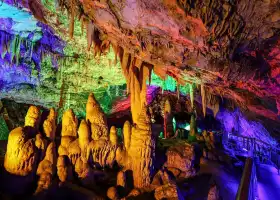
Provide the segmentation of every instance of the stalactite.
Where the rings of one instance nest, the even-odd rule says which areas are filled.
[[[127,93],[130,93],[130,87],[129,89],[130,82],[129,67],[130,65],[129,60],[131,63],[131,59],[132,60],[130,55],[129,52],[127,52],[124,48],[123,53],[121,64],[122,70],[122,71],[126,79],[127,87]]]
[[[189,85],[190,91],[190,95],[191,107],[193,110],[194,106],[194,91],[193,84],[191,84]]]
[[[92,45],[94,36],[94,25],[90,20],[87,24],[86,31],[87,29],[87,45],[88,43],[87,50],[89,51]]]
[[[207,101],[206,93],[204,84],[201,84],[201,90],[202,104],[203,112],[205,118],[206,115]]]
[[[69,30],[69,35],[70,39],[72,39],[74,34],[74,30],[75,18],[74,14],[73,9],[70,10],[72,10],[70,15]]]
[[[131,65],[129,69],[129,88],[131,105],[131,109],[133,121],[135,123],[137,123],[139,115],[141,111],[141,84],[139,81],[139,77],[137,77],[139,74],[139,70],[138,68],[133,66],[133,61],[131,61]]]
[[[114,54],[114,65],[118,64],[117,63],[118,49],[119,49],[118,46],[112,43],[111,43]]]
[[[180,96],[180,85],[177,80],[177,97],[179,100]]]

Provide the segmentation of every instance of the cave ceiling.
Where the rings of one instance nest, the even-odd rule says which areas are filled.
[[[38,1],[24,0],[15,3],[11,0],[4,0],[7,6],[12,6],[22,12],[26,18],[20,22],[14,17],[9,15],[0,16],[0,20],[11,27],[8,34],[19,35],[30,40],[35,44],[41,44],[42,48],[34,49],[34,68],[27,70],[23,66],[28,65],[30,61],[20,60],[18,68],[10,69],[2,66],[1,73],[18,74],[18,70],[26,71],[26,76],[21,74],[18,79],[19,88],[25,87],[22,93],[17,90],[4,88],[6,92],[1,94],[2,98],[11,96],[19,100],[29,101],[33,95],[38,97],[35,103],[52,108],[54,102],[61,107],[61,99],[65,99],[64,106],[75,106],[77,101],[82,105],[86,100],[86,94],[92,90],[100,95],[99,100],[105,97],[104,102],[111,101],[107,114],[112,108],[113,100],[126,101],[125,82],[122,71],[132,60],[152,66],[154,79],[151,84],[161,86],[173,78],[172,86],[188,91],[195,87],[195,95],[200,96],[201,90],[205,92],[207,107],[214,109],[211,101],[227,99],[246,112],[269,119],[279,123],[280,106],[280,2],[276,0],[231,0],[225,1],[219,0],[205,1],[191,0],[86,0],[59,0],[55,1],[47,0]],[[31,20],[30,26],[20,26],[21,23],[27,24],[26,20]],[[5,31],[6,27],[0,24],[0,32]],[[50,42],[44,44],[44,38],[49,38]],[[39,59],[37,54],[43,54],[44,59]],[[2,78],[2,82],[7,83],[9,78]],[[198,97],[197,101],[203,104]],[[13,80],[10,84],[16,84]],[[34,84],[36,89],[34,94]],[[35,52],[41,51],[46,53]]]

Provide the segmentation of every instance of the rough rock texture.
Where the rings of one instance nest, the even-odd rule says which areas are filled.
[[[83,161],[81,158],[78,158],[75,165],[75,171],[77,174],[79,179],[83,185],[87,186],[91,186],[95,184],[94,175],[93,171],[90,167],[88,163]]]
[[[53,143],[50,143],[47,149],[45,158],[39,163],[36,174],[40,177],[39,178],[36,191],[35,190],[35,194],[37,194],[47,190],[48,189],[49,189],[52,183],[52,179],[54,174],[55,174],[56,164],[57,158],[55,146],[55,143],[51,142]]]
[[[69,109],[63,113],[62,122],[62,127],[61,136],[68,136],[77,137],[77,131],[78,121],[73,112],[71,109]]]
[[[30,106],[30,108],[29,108],[25,118],[25,126],[29,126],[35,128],[33,129],[37,130],[39,125],[40,119],[40,111],[38,107],[34,106]]]
[[[119,173],[118,171],[117,178],[117,186],[122,186],[120,187],[126,188],[127,184],[126,186],[126,173],[124,171],[120,171]]]
[[[147,113],[146,107],[144,107],[139,117],[137,125],[132,127],[131,143],[130,147],[128,151],[128,156],[131,157],[127,167],[133,171],[133,176],[134,186],[140,188],[150,185],[152,173],[153,173],[153,168],[155,149],[155,141],[153,137],[151,128],[150,119]]]
[[[109,138],[112,145],[117,145],[118,144],[118,140],[117,131],[115,126],[112,126],[110,129]]]
[[[116,155],[117,147],[116,145],[112,145],[110,141],[107,139],[99,139],[98,141],[92,140],[89,144],[87,150],[87,158],[90,163],[93,164],[98,167],[112,166],[114,163],[116,159]]]
[[[44,132],[47,138],[48,138],[53,141],[55,139],[56,127],[56,115],[57,115],[54,109],[52,108],[51,108],[48,116],[46,120],[44,121],[43,126]]]
[[[182,200],[184,199],[182,195],[179,190],[179,188],[175,185],[177,184],[168,184],[161,186],[157,188],[156,187],[155,193],[154,195],[156,200],[166,200],[164,199],[171,200]]]
[[[6,170],[12,174],[23,176],[25,176],[35,171],[37,166],[38,152],[38,150],[35,145],[35,140],[30,133],[30,127],[19,127],[10,132],[8,140],[7,149],[7,151],[5,155],[4,166]],[[30,120],[30,124],[31,126],[31,122]],[[33,120],[32,123],[34,122]]]
[[[179,169],[180,171],[185,173],[185,176],[186,178],[194,175],[195,174],[194,169],[192,163],[197,159],[194,151],[194,147],[192,145],[186,144],[185,145],[175,146],[170,147],[167,151],[166,156],[167,156],[167,160],[165,164],[163,165],[168,168],[172,168]]]
[[[220,200],[219,189],[218,191],[217,185],[213,185],[213,187],[212,185],[208,193],[207,200]]]
[[[72,166],[71,168],[70,162],[67,156],[59,156],[57,162],[57,174],[59,178],[60,181],[63,182],[69,181],[72,180],[73,175],[72,172]]]
[[[169,101],[168,98],[165,102],[164,107],[164,137],[166,138],[170,138],[174,133],[172,121],[173,117],[172,115],[171,106]]]
[[[106,137],[108,136],[108,132],[107,121],[106,117],[99,104],[96,100],[93,94],[91,93],[88,98],[88,100],[86,106],[86,119],[89,123],[91,126],[92,131],[92,135],[94,135],[95,136],[91,138],[95,140],[96,134],[93,133],[95,133],[95,129],[94,131],[93,128],[98,130],[98,137]],[[94,127],[98,127],[98,129],[96,128]]]
[[[88,31],[97,33],[99,37],[88,37],[89,49],[93,43],[98,54],[104,53],[108,47],[108,42],[112,44],[122,63],[122,67],[127,69],[125,75],[128,85],[134,87],[131,101],[141,103],[141,80],[138,75],[135,80],[129,71],[137,72],[141,71],[141,66],[148,63],[153,66],[155,73],[163,79],[170,75],[181,85],[196,83],[197,89],[192,87],[191,98],[193,103],[194,96],[198,88],[202,89],[203,102],[204,114],[207,107],[212,108],[215,114],[217,110],[218,101],[210,101],[210,95],[214,97],[233,100],[238,107],[244,112],[249,111],[258,117],[266,117],[279,123],[279,82],[279,46],[279,4],[277,0],[265,1],[254,0],[224,1],[217,0],[209,1],[177,1],[159,0],[151,1],[143,0],[135,1],[131,0],[125,1],[107,1],[93,2],[89,0],[85,0],[74,3],[78,7],[84,8],[76,16],[85,16],[90,19]],[[70,9],[69,3],[63,1],[61,5]],[[134,113],[140,113],[139,109]],[[130,70],[132,65],[134,69]]]
[[[118,200],[119,198],[118,192],[116,187],[110,187],[107,192],[107,197],[112,200]]]

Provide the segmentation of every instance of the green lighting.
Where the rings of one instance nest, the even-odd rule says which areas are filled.
[[[2,116],[0,116],[0,140],[6,140],[8,139],[9,131],[6,123]]]

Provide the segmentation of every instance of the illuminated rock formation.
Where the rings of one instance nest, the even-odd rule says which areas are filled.
[[[39,108],[38,108],[35,106],[30,106],[26,115],[25,120],[25,126],[29,126],[35,128],[35,130],[37,130],[40,122],[40,112]]]
[[[168,184],[161,186],[155,189],[155,193],[154,195],[156,200],[173,199],[179,200],[183,200],[184,199],[182,195],[179,190],[179,189],[176,184]]]
[[[132,128],[131,143],[130,147],[128,151],[129,161],[126,167],[133,171],[133,176],[134,186],[138,188],[149,186],[151,181],[151,177],[153,169],[154,160],[155,146],[155,142],[152,133],[151,128],[150,119],[147,113],[146,107],[144,107],[138,119],[138,123],[134,126]]]
[[[98,167],[113,166],[114,163],[116,159],[116,155],[117,147],[116,145],[112,145],[109,140],[101,138],[97,141],[93,140],[89,143],[87,150],[87,160],[91,163]]]
[[[220,197],[219,191],[217,185],[213,184],[210,188],[209,192],[208,193],[207,200],[218,200],[222,199]]]
[[[174,133],[172,121],[171,106],[169,101],[168,98],[165,102],[164,107],[164,137],[167,138],[171,137]]]
[[[197,131],[196,122],[196,118],[194,114],[191,115],[190,126],[190,130],[188,138],[189,141],[194,141],[196,138]]]
[[[63,113],[62,122],[62,127],[61,136],[68,136],[77,137],[77,131],[78,121],[73,112],[71,109],[69,109]]]
[[[107,197],[112,200],[118,200],[119,198],[118,192],[116,187],[110,187],[107,192]]]
[[[56,153],[55,145],[52,141],[52,143],[50,143],[47,149],[45,158],[39,163],[38,167],[37,172],[36,172],[39,177],[39,178],[36,191],[35,194],[42,192],[50,188],[50,187],[52,183],[52,179],[55,172],[57,156]]]
[[[43,138],[42,134],[38,133],[37,135],[36,133],[35,141],[35,145],[39,151],[40,155],[40,158],[38,159],[42,160],[44,158],[46,149],[47,149],[47,141]]]
[[[123,129],[124,145],[125,149],[127,149],[128,150],[130,146],[131,140],[131,126],[129,121],[126,121],[124,124]]]
[[[78,133],[79,139],[78,137],[79,144],[80,149],[81,147],[81,152],[83,157],[86,158],[86,155],[87,147],[91,140],[90,130],[85,120],[82,120],[80,124],[79,131],[78,129]]]
[[[68,151],[68,156],[72,164],[75,165],[75,164],[77,160],[77,159],[81,157],[81,149],[79,145],[79,140],[77,139],[75,140],[69,144]]]
[[[35,145],[35,140],[30,133],[32,130],[28,127],[20,127],[11,131],[8,138],[7,151],[5,155],[4,166],[6,170],[12,174],[23,176],[25,176],[36,170],[36,164],[38,156],[38,150]],[[32,119],[28,120],[26,124],[30,125],[34,125],[36,124],[36,120],[32,120],[36,118],[32,118]]]
[[[173,146],[169,148],[166,154],[167,158],[167,160],[165,164],[163,165],[168,168],[167,169],[171,168],[170,172],[171,170],[172,172],[174,168],[180,170],[181,172],[180,176],[185,176],[183,177],[187,178],[194,175],[195,173],[192,163],[193,161],[194,163],[195,159],[199,159],[201,158],[196,158],[194,150],[194,148],[192,145],[186,144],[187,145],[183,145]]]
[[[126,173],[124,171],[120,171],[119,173],[118,171],[117,178],[117,186],[122,186],[120,187],[126,188]]]
[[[88,163],[83,161],[81,158],[78,158],[75,165],[75,171],[77,174],[79,179],[82,183],[83,185],[87,186],[91,186],[95,184],[94,179],[94,175],[93,171],[90,167]]]
[[[96,129],[97,129],[96,127],[98,126],[98,136],[103,137],[103,136],[106,137],[108,136],[108,132],[107,121],[106,117],[99,104],[96,100],[93,94],[91,93],[88,98],[88,100],[86,106],[86,117],[87,123],[88,121],[91,126],[91,130],[93,126],[94,128],[94,130],[92,130],[92,135],[94,135],[94,140],[96,139],[94,133],[95,132],[97,132]]]
[[[70,161],[69,161],[67,156],[59,156],[57,160],[57,174],[59,178],[60,181],[62,182],[71,181],[73,176],[72,172],[72,168],[70,164]]]
[[[118,140],[117,131],[115,126],[112,126],[110,129],[110,136],[109,134],[110,141],[112,145],[117,145],[118,144]]]
[[[54,109],[52,108],[51,108],[48,116],[46,120],[44,121],[43,126],[44,132],[47,138],[48,138],[53,141],[55,139],[56,125],[56,113]]]

